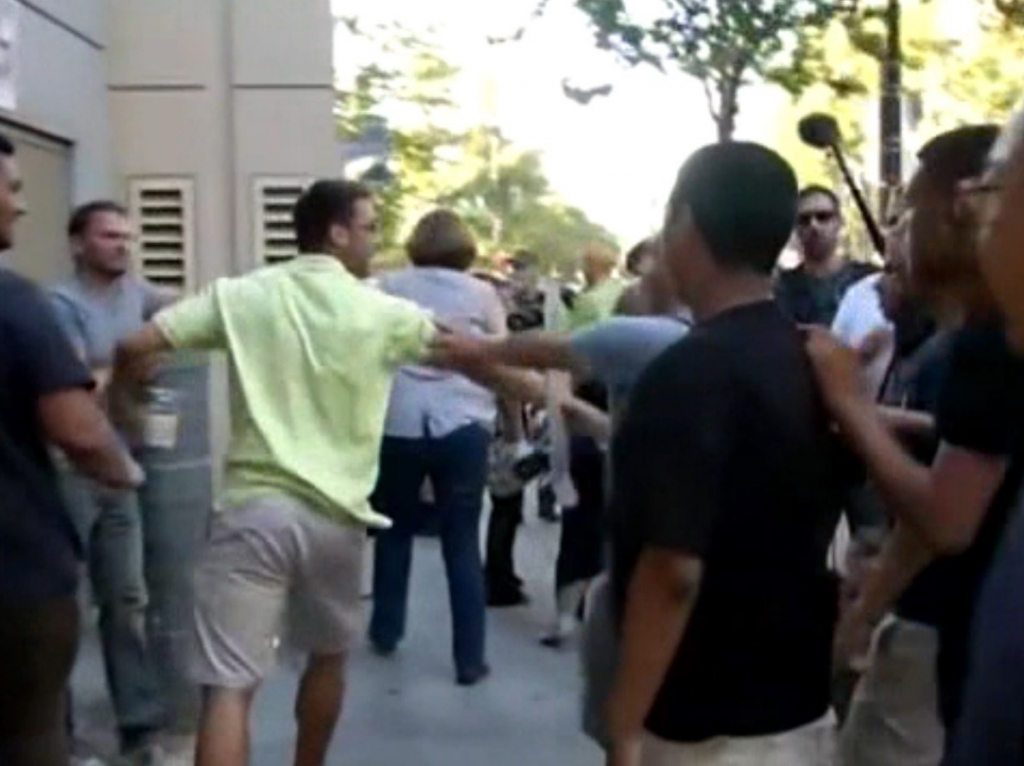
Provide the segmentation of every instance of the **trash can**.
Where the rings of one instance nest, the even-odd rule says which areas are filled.
[[[163,685],[169,714],[169,726],[172,733],[189,734],[195,731],[199,713],[199,691],[189,680],[188,668],[193,607],[193,576],[196,560],[207,533],[213,502],[213,482],[209,422],[209,356],[194,352],[176,352],[164,366],[150,388],[151,400],[175,403],[177,420],[168,431],[165,417],[159,439],[149,439],[138,455],[148,479],[139,493],[144,533],[146,582],[149,590],[148,629],[154,656]]]

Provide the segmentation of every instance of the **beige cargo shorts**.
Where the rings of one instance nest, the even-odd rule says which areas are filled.
[[[202,686],[243,689],[258,685],[276,663],[281,646],[307,654],[329,655],[346,653],[362,626],[361,583],[366,530],[362,525],[339,523],[311,510],[302,501],[282,494],[267,494],[214,514],[210,532],[195,573],[194,648],[191,665],[192,679]]]

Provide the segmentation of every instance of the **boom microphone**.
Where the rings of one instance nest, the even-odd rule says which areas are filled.
[[[816,113],[806,116],[798,122],[798,129],[801,140],[808,145],[820,149],[830,149],[840,144],[840,133],[837,122],[831,115]]]
[[[877,253],[884,254],[885,248],[882,233],[850,171],[841,147],[841,135],[837,122],[831,115],[816,113],[802,118],[798,124],[798,133],[803,142],[815,148],[829,151],[835,159],[851,193]]]

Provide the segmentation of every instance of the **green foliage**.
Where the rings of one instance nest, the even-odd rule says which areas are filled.
[[[990,8],[983,8],[979,19],[982,35],[972,46],[962,45],[943,58],[930,72],[930,77],[921,90],[927,128],[933,132],[962,124],[978,122],[1003,122],[1024,96],[1024,38],[1019,27],[999,16]]]
[[[438,205],[451,207],[464,216],[478,238],[481,252],[489,254],[527,248],[537,252],[546,268],[570,271],[583,245],[596,241],[617,245],[614,236],[588,218],[582,211],[561,201],[551,188],[538,154],[519,150],[494,127],[480,126],[468,131],[452,131],[455,108],[451,90],[458,70],[443,58],[439,46],[396,25],[364,30],[351,20],[348,25],[354,36],[373,43],[373,59],[361,66],[351,84],[337,90],[336,111],[339,136],[352,141],[386,117],[392,137],[388,164],[395,178],[377,190],[382,239],[377,268],[392,268],[404,262],[403,244],[406,234],[419,216]]]
[[[986,3],[991,2],[993,9],[1002,16],[1005,22],[1007,27],[1020,26],[1024,26],[1024,0],[982,0]]]
[[[601,242],[618,247],[615,236],[592,221],[580,210],[559,200],[551,189],[538,154],[534,152],[520,152],[495,128],[480,128],[472,133],[466,145],[466,160],[475,170],[467,180],[440,198],[439,202],[459,212],[474,231],[484,253],[512,252],[522,247],[538,254],[544,269],[566,273],[573,270],[580,250],[588,243]]]
[[[765,81],[778,84],[792,94],[799,95],[814,82],[807,68],[814,56],[811,46],[832,21],[840,16],[850,4],[843,0],[660,0],[661,12],[657,18],[640,23],[629,11],[624,0],[576,0],[576,4],[590,18],[599,46],[612,51],[629,65],[650,64],[662,70],[675,68],[699,80],[704,86],[709,110],[717,126],[720,141],[730,140],[734,132],[742,88],[756,81]]]
[[[388,116],[384,112],[399,106],[398,120],[392,120],[390,163],[395,179],[380,190],[378,200],[381,222],[381,247],[386,253],[400,247],[406,221],[429,205],[441,191],[439,183],[446,165],[446,152],[459,146],[463,136],[443,125],[451,124],[454,107],[450,86],[458,70],[443,58],[438,46],[395,25],[363,30],[350,21],[350,30],[374,43],[374,61],[361,67],[349,87],[336,89],[336,114],[339,138],[351,140],[358,138],[367,128]]]

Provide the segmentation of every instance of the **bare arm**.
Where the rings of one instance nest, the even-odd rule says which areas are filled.
[[[608,414],[578,398],[572,397],[562,403],[562,411],[571,430],[590,437],[600,444],[607,444],[611,437],[612,430],[611,419]]]
[[[834,639],[834,666],[836,670],[847,668],[864,670],[874,628],[891,609],[921,571],[936,557],[935,552],[904,524],[898,523],[876,558],[870,562],[858,595],[841,616]]]
[[[683,637],[700,589],[702,565],[699,560],[665,550],[648,548],[642,553],[629,585],[623,623],[621,655],[614,686],[608,701],[608,717],[613,756],[609,763],[630,763],[629,751],[635,748],[643,733],[645,720]]]
[[[429,363],[462,371],[468,365],[494,365],[545,370],[562,370],[579,374],[586,373],[584,362],[573,353],[568,335],[554,332],[534,332],[511,335],[502,338],[490,339],[447,332],[438,333],[434,342]]]
[[[171,344],[155,324],[147,323],[143,329],[123,340],[117,347],[109,388],[109,407],[112,419],[127,433],[137,437],[141,430],[141,385],[152,379],[163,354],[171,350]]]
[[[69,389],[41,397],[38,406],[41,423],[48,440],[61,449],[74,466],[85,475],[109,486],[127,488],[138,486],[142,478],[138,468],[130,458],[93,395],[84,389]]]
[[[897,434],[929,436],[935,432],[935,419],[931,414],[923,412],[887,406],[878,406],[878,412],[879,416],[888,428]]]
[[[842,429],[856,451],[864,460],[878,489],[891,512],[911,527],[916,535],[938,553],[948,554],[962,551],[972,542],[987,509],[1005,476],[1007,460],[943,444],[932,467],[922,466],[907,454],[871,406],[852,404],[847,408],[836,408],[836,415]]]
[[[905,524],[897,523],[869,570],[860,594],[854,606],[860,617],[870,624],[875,624],[890,610],[920,572],[936,558],[935,552],[910,530]]]

